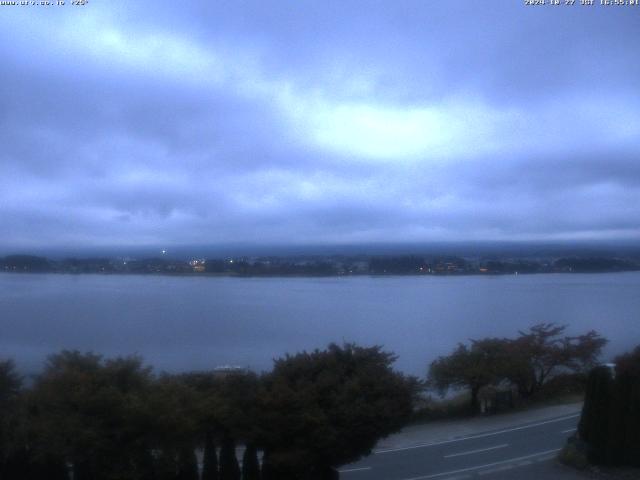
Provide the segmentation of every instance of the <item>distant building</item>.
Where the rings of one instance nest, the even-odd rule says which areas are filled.
[[[206,260],[202,259],[193,259],[189,261],[189,265],[191,266],[193,271],[196,272],[200,273],[205,271],[206,267]]]

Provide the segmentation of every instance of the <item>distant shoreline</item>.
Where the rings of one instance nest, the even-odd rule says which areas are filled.
[[[9,273],[106,274],[129,274],[201,277],[265,278],[272,277],[310,278],[364,276],[457,276],[482,275],[487,276],[556,273],[611,273],[627,271],[640,271],[640,258],[598,257],[524,258],[498,257],[481,258],[453,256],[426,256],[412,255],[386,256],[306,256],[201,258],[175,259],[168,258],[163,252],[161,256],[152,258],[71,258],[57,260],[31,255],[12,255],[0,258],[0,270]]]
[[[554,271],[544,272],[507,273],[482,273],[478,272],[456,273],[405,274],[395,273],[378,274],[374,273],[332,274],[248,274],[226,273],[210,273],[204,272],[200,273],[180,272],[182,273],[160,272],[78,272],[54,271],[16,271],[0,270],[0,273],[11,275],[45,275],[78,276],[92,275],[103,276],[127,276],[193,278],[230,278],[245,279],[268,278],[341,278],[365,277],[373,278],[408,277],[435,277],[440,278],[463,277],[495,277],[518,276],[551,275],[572,275],[626,273],[633,273],[640,272],[640,269],[628,270],[590,271],[568,272]]]

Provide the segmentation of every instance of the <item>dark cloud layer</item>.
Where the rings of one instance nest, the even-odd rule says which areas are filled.
[[[305,2],[95,2],[83,8],[1,7],[0,16],[0,215],[3,225],[0,248],[69,246],[246,243],[327,243],[480,240],[635,239],[640,236],[640,95],[637,88],[640,72],[635,40],[640,32],[640,8],[592,6],[526,7],[520,2]]]

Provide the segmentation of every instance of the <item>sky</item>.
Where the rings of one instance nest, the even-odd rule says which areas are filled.
[[[68,246],[231,244],[353,244],[373,242],[640,240],[640,6],[525,6],[523,1],[276,1],[256,0],[167,2],[149,1],[90,0],[86,6],[0,6],[0,248],[7,250]]]

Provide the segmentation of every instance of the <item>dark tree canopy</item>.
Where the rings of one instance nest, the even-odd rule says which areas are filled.
[[[395,355],[383,351],[380,347],[365,348],[350,344],[340,345],[332,344],[326,350],[301,353],[276,360],[273,371],[265,380],[263,408],[264,447],[271,466],[280,472],[281,478],[320,478],[330,468],[354,461],[369,453],[379,439],[401,429],[412,412],[412,403],[417,390],[417,380],[392,371],[391,366],[395,359]]]
[[[532,396],[555,375],[562,372],[585,373],[595,365],[603,347],[608,342],[593,330],[578,336],[562,336],[567,326],[561,326],[550,323],[540,323],[521,333],[516,339],[492,338],[471,341],[469,346],[460,343],[449,356],[442,356],[432,362],[429,368],[429,384],[443,393],[451,387],[468,388],[471,393],[471,412],[478,412],[478,392],[484,386],[497,384],[505,380],[516,386],[521,396],[525,398]]]
[[[593,368],[588,377],[587,386],[581,419],[579,423],[578,430],[581,438],[588,442],[591,446],[589,454],[590,461],[597,463],[603,463],[606,455],[606,444],[608,437],[608,432],[611,409],[610,410],[612,387],[612,378],[611,371],[606,367],[602,367]]]
[[[11,362],[0,362],[0,472],[2,480],[28,480],[44,478],[56,480],[94,480],[196,480],[199,476],[195,452],[204,447],[202,480],[303,479],[307,480],[336,478],[335,467],[355,460],[370,452],[378,439],[400,429],[411,415],[418,381],[391,370],[395,357],[378,347],[367,348],[346,344],[277,359],[271,373],[258,376],[250,372],[224,375],[214,371],[156,375],[137,357],[106,359],[97,354],[64,351],[49,358],[42,373],[29,388],[23,389]],[[236,455],[236,445],[246,446],[242,473]],[[264,462],[260,469],[258,450],[264,453]],[[215,445],[221,446],[218,458]]]
[[[508,339],[492,338],[480,340],[472,340],[469,347],[463,344],[459,344],[452,354],[448,356],[440,357],[431,363],[429,371],[429,383],[443,393],[450,387],[469,388],[471,395],[471,406],[472,412],[478,411],[478,393],[481,388],[490,384],[499,382],[504,375],[504,371],[509,361],[509,343]]]
[[[616,437],[609,442],[611,459],[616,463],[640,467],[640,345],[630,352],[615,359],[616,365],[615,389],[613,403],[615,407],[612,413],[612,420],[618,423],[613,423],[609,435]]]
[[[10,403],[14,401],[18,394],[22,385],[22,378],[17,374],[13,360],[4,360],[0,362],[0,411],[1,411],[8,407]]]
[[[19,407],[18,400],[22,384],[22,378],[17,374],[13,361],[9,360],[4,360],[0,362],[0,478],[6,477],[6,472],[11,466],[11,458],[18,453],[15,448],[16,440],[16,436],[19,435],[16,419]]]
[[[105,361],[97,355],[65,351],[49,358],[44,373],[37,379],[33,392],[33,401],[38,405],[33,422],[37,427],[40,439],[46,444],[48,452],[73,464],[75,478],[102,479],[115,475],[122,479],[137,478],[131,474],[144,465],[147,438],[143,429],[146,416],[141,395],[151,381],[150,372],[137,357],[119,358]]]
[[[520,332],[520,337],[513,342],[513,350],[519,367],[516,371],[519,375],[514,379],[521,393],[526,396],[530,396],[540,389],[549,378],[562,369],[569,371],[585,373],[595,366],[602,350],[608,341],[592,330],[583,335],[575,336],[563,336],[567,326],[561,326],[550,323],[542,323],[535,325],[525,332]]]
[[[615,359],[615,375],[612,375],[612,370],[605,366],[600,366],[590,371],[583,409],[578,431],[581,439],[587,443],[589,461],[596,464],[627,465],[640,467],[640,345],[633,351]]]

